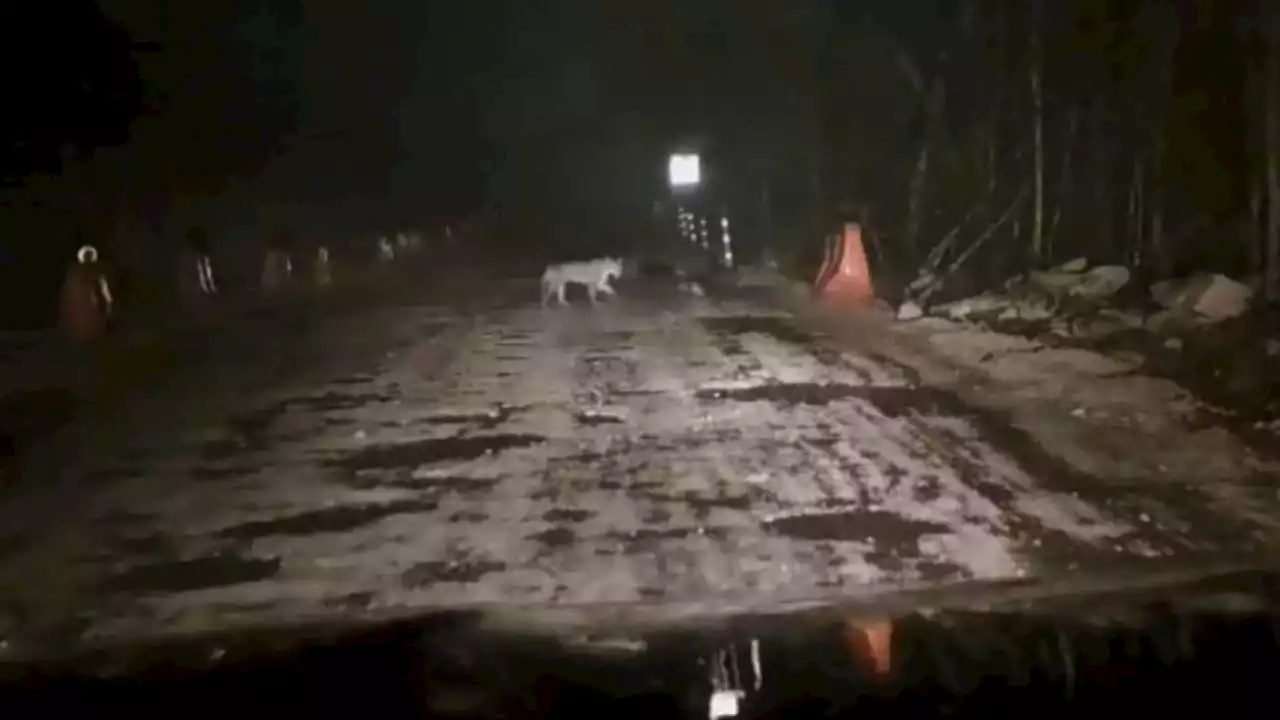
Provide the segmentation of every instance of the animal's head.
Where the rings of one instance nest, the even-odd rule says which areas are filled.
[[[606,260],[606,268],[608,273],[612,274],[616,279],[623,275],[624,262],[622,258],[608,257]]]
[[[96,248],[91,245],[84,245],[77,251],[77,259],[80,264],[92,264],[97,262],[98,258],[98,252]]]

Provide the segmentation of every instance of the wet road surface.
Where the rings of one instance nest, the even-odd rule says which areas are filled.
[[[162,394],[87,451],[63,458],[61,481],[18,488],[0,516],[0,630],[7,638],[123,636],[403,608],[546,603],[759,603],[853,592],[886,585],[1030,577],[1256,552],[1252,533],[1206,518],[1185,490],[1103,486],[1060,465],[1002,420],[919,383],[911,371],[873,352],[842,349],[783,313],[743,299],[699,298],[651,289],[599,306],[541,310],[534,285],[506,282],[456,304],[407,299],[285,335],[275,369],[253,382],[202,375]]]

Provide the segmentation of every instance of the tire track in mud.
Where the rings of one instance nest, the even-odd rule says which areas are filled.
[[[99,454],[96,467],[84,476],[101,490],[76,513],[79,518],[51,536],[17,538],[8,546],[1,584],[10,589],[0,633],[16,627],[9,619],[28,617],[17,625],[78,627],[80,623],[68,614],[59,620],[48,595],[96,597],[106,611],[129,598],[162,597],[210,589],[248,587],[284,577],[281,556],[254,547],[264,538],[332,535],[430,507],[429,501],[379,500],[350,494],[337,504],[308,511],[298,494],[312,492],[318,501],[334,492],[325,489],[326,473],[316,471],[314,447],[367,429],[366,416],[396,403],[404,393],[397,382],[378,382],[397,354],[423,347],[461,325],[440,320],[439,306],[414,303],[402,307],[375,309],[365,323],[380,327],[392,320],[377,342],[390,353],[372,363],[364,355],[371,341],[361,340],[354,347],[344,330],[350,319],[327,325],[325,343],[342,340],[342,351],[286,381],[297,389],[264,401],[248,397],[232,404],[229,415],[187,444],[171,444],[158,451],[141,452],[125,445],[113,456]],[[315,382],[324,373],[360,362],[364,371]],[[48,573],[23,570],[32,563],[42,568],[59,567],[59,579],[41,586]],[[50,606],[38,623],[30,610],[41,605]],[[447,360],[447,354],[433,349],[437,361]],[[285,496],[273,498],[279,488],[290,488]]]
[[[432,347],[419,337],[363,371],[246,407],[226,422],[239,446],[214,437],[194,445],[194,463],[162,469],[134,467],[155,477],[156,498],[133,505],[125,494],[101,519],[102,554],[68,572],[99,581],[101,599],[120,628],[199,617],[217,606],[257,618],[391,605],[435,606],[474,602],[682,600],[735,591],[761,596],[917,580],[946,582],[973,577],[1007,577],[1029,561],[1037,571],[1116,564],[1144,542],[1159,551],[1188,552],[1156,519],[1123,535],[1124,553],[1105,534],[1080,538],[1089,512],[1099,510],[1103,527],[1151,505],[1136,492],[1104,499],[1094,478],[1069,476],[1005,418],[966,406],[949,393],[920,387],[908,371],[872,354],[843,353],[780,316],[740,317],[706,301],[695,306],[721,315],[699,318],[684,304],[621,303],[592,312],[539,313],[522,305],[488,307]],[[196,485],[196,500],[179,503],[166,481]]]
[[[599,489],[623,492],[641,511],[646,526],[630,531],[646,547],[653,547],[660,561],[680,555],[680,542],[696,535],[715,543],[714,557],[740,562],[744,551],[776,578],[789,566],[804,569],[806,580],[824,588],[845,583],[840,567],[850,560],[832,544],[846,541],[838,534],[810,540],[803,529],[790,530],[791,521],[782,521],[770,541],[758,521],[749,518],[766,514],[770,504],[776,512],[794,504],[786,499],[777,503],[759,488],[740,479],[759,470],[769,442],[744,436],[727,422],[698,429],[684,427],[679,435],[669,422],[655,432],[629,432],[618,438],[607,452],[568,460],[571,464],[590,463],[591,476],[608,478]],[[687,426],[689,418],[698,417],[715,393],[699,392],[689,377],[700,374],[679,369],[683,365],[705,369],[703,380],[746,379],[759,381],[763,368],[740,362],[750,354],[712,341],[710,336],[692,330],[699,325],[687,318],[675,324],[685,326],[683,331],[658,333],[649,339],[658,347],[642,363],[650,384],[657,377],[681,377],[687,405],[677,413]],[[579,384],[586,386],[609,384],[601,379],[600,364],[591,360],[604,348],[594,347],[578,365]],[[810,477],[814,502],[825,503],[837,494],[825,475],[804,467],[802,473]],[[890,515],[869,513],[864,517],[880,522],[872,534],[882,534],[895,524]],[[653,401],[669,414],[678,402],[670,393],[659,393]],[[859,562],[878,561],[879,569],[902,569],[875,555],[871,552],[860,552]],[[620,375],[635,376],[634,364],[624,361],[610,365]],[[699,359],[688,351],[693,347],[711,349],[717,360]],[[732,468],[725,457],[745,452],[747,457]],[[932,574],[921,559],[910,568],[915,573]],[[698,478],[714,466],[714,483]],[[815,454],[804,451],[802,462],[812,466]],[[675,568],[661,567],[658,574],[670,578]],[[937,573],[957,574],[954,566],[936,569]],[[660,480],[645,479],[652,469],[662,475]],[[655,587],[646,596],[664,596]],[[742,586],[740,575],[729,585]],[[897,526],[912,525],[898,517]],[[679,394],[681,387],[667,389]],[[854,568],[854,575],[867,573]]]
[[[393,402],[398,390],[394,383],[375,392],[367,389],[373,376],[357,372],[318,386],[300,383],[297,391],[268,402],[232,412],[213,436],[186,447],[176,446],[168,455],[185,455],[191,464],[175,466],[167,455],[108,458],[92,477],[112,483],[84,511],[85,517],[75,535],[97,538],[90,552],[79,552],[75,543],[64,548],[61,565],[81,591],[90,590],[106,607],[138,595],[164,595],[258,583],[281,576],[281,557],[256,551],[252,545],[260,538],[283,534],[300,535],[348,530],[406,510],[391,503],[350,503],[314,511],[280,515],[267,520],[248,520],[208,535],[183,519],[195,512],[206,518],[253,516],[271,504],[253,500],[254,491],[274,481],[273,473],[297,473],[297,459],[289,460],[289,447],[309,442],[333,427],[331,415]],[[49,539],[30,538],[30,561],[51,562]],[[414,326],[426,339],[445,332],[447,322]],[[185,497],[175,506],[175,482]],[[407,347],[402,339],[394,347]]]
[[[909,418],[912,438],[903,448],[923,445],[942,458],[954,474],[1005,511],[1010,539],[1017,541],[1042,569],[1054,571],[1112,566],[1117,562],[1138,564],[1174,557],[1188,561],[1261,552],[1265,543],[1246,528],[1204,509],[1204,500],[1193,489],[1162,484],[1141,492],[1138,483],[1121,489],[1113,482],[1085,475],[1043,450],[1036,441],[1002,414],[966,405],[954,393],[918,386],[918,379],[904,369],[907,388],[861,387],[839,384],[768,382],[752,387],[703,392],[706,399],[773,402],[785,405],[822,404],[855,399],[867,402],[886,418]],[[811,355],[818,364],[832,368],[851,368],[853,364],[835,359],[823,336],[812,335],[775,317],[731,317],[704,318],[703,323],[710,332],[724,335],[761,334]],[[1059,513],[1075,514],[1084,526],[1123,523],[1128,529],[1113,542],[1085,543],[1054,523],[1054,503],[1061,506]],[[832,442],[816,446],[841,465],[848,478],[858,480],[857,463],[837,457]],[[716,341],[730,358],[746,354],[747,343],[738,338]],[[993,473],[992,460],[1002,456],[1013,465]],[[883,366],[896,368],[897,364],[880,355],[872,360]],[[823,521],[829,532],[838,533],[836,522]],[[848,519],[852,525],[867,522],[853,514]],[[975,443],[989,446],[993,453],[975,449]],[[956,426],[973,428],[977,432],[964,434]],[[891,467],[881,471],[905,473],[904,469]],[[1193,540],[1185,530],[1197,528]],[[1091,512],[1099,515],[1096,522],[1087,518]]]
[[[596,437],[595,451],[555,460],[539,497],[556,505],[554,512],[566,520],[551,532],[575,539],[576,551],[563,544],[555,548],[561,555],[555,565],[560,572],[585,579],[600,575],[603,565],[622,563],[629,569],[604,583],[646,600],[660,599],[673,590],[670,580],[699,564],[691,543],[716,541],[716,531],[708,533],[696,524],[700,509],[715,501],[694,490],[678,497],[662,491],[667,483],[655,478],[664,469],[664,456],[676,451],[664,416],[679,399],[669,388],[648,388],[649,380],[664,373],[655,370],[653,355],[657,339],[651,327],[632,327],[635,317],[613,317],[611,323],[574,338],[565,348],[576,356],[573,371],[577,408],[575,416],[586,434]],[[563,510],[580,504],[594,508],[591,512]],[[596,422],[596,418],[610,418],[614,421]]]

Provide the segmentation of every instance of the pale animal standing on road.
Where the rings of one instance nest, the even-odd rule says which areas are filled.
[[[395,258],[395,249],[391,240],[386,237],[381,237],[378,242],[379,256],[382,262],[389,262]]]
[[[615,258],[603,258],[595,260],[548,265],[541,278],[542,302],[544,308],[552,295],[557,297],[559,304],[564,305],[568,304],[566,297],[566,286],[571,283],[580,284],[586,286],[592,304],[597,304],[600,291],[610,296],[617,295],[610,282],[622,276],[622,260]]]

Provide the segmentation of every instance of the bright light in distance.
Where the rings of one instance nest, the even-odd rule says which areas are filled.
[[[700,157],[696,154],[672,154],[669,160],[669,184],[673,187],[689,187],[698,185],[700,181]]]

